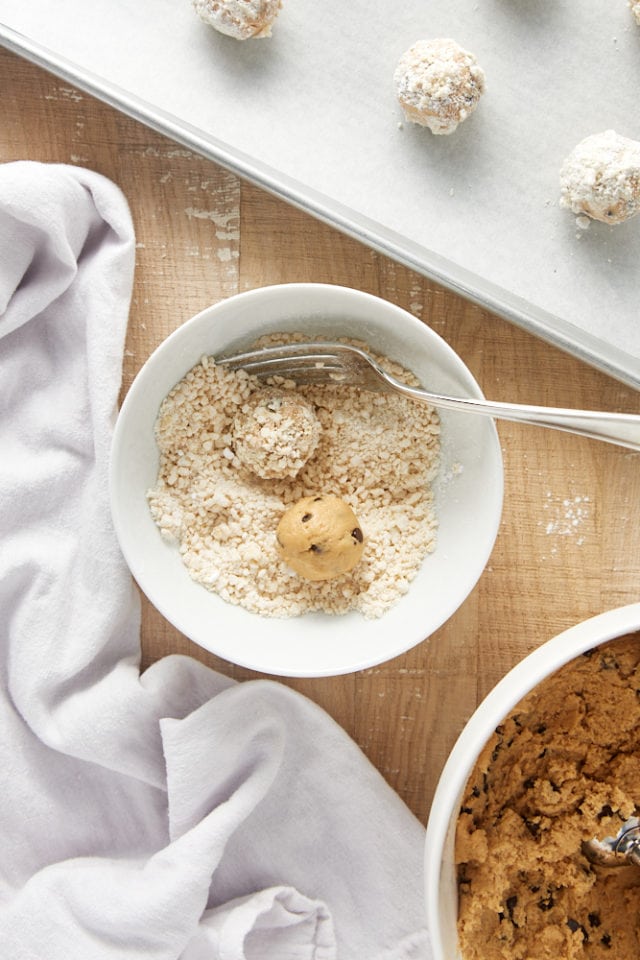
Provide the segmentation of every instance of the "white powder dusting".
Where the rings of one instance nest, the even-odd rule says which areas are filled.
[[[560,172],[560,205],[576,214],[583,215],[614,225],[620,224],[640,212],[640,142],[623,137],[611,129],[584,139],[573,150],[565,160]]]
[[[547,491],[543,505],[543,510],[549,513],[549,517],[538,522],[539,527],[543,525],[545,532],[548,536],[574,538],[574,542],[579,546],[583,544],[585,539],[581,529],[584,522],[589,519],[591,513],[590,498],[585,495],[577,495],[571,498],[558,498],[553,496],[551,492]],[[551,553],[557,553],[557,548],[553,546]]]
[[[163,401],[155,429],[161,457],[157,484],[147,493],[151,512],[164,537],[177,545],[191,577],[227,601],[266,616],[290,617],[318,609],[335,615],[356,609],[369,618],[379,617],[407,591],[426,556],[435,549],[437,528],[431,485],[439,465],[440,427],[437,413],[400,396],[380,395],[341,385],[307,385],[295,390],[315,406],[322,432],[315,453],[294,479],[260,480],[240,462],[234,451],[232,426],[238,411],[255,392],[265,387],[242,372],[230,372],[205,356]],[[279,557],[274,533],[285,508],[301,498],[321,493],[337,494],[353,508],[364,534],[366,548],[362,559],[353,570],[330,581],[309,582],[291,571]],[[397,377],[416,384],[415,378],[396,364],[380,356],[378,361]],[[279,342],[273,336],[259,342],[263,344]],[[278,383],[282,389],[294,389],[292,383]]]
[[[413,281],[409,292],[410,300],[409,306],[413,315],[421,319],[423,317],[424,309],[423,295],[422,286],[419,281]]]
[[[239,40],[244,40],[254,37],[270,37],[273,23],[277,16],[281,7],[281,0],[192,0],[192,5],[201,20],[218,31]]]
[[[65,100],[69,100],[75,102],[80,102],[84,99],[81,93],[74,88],[68,87],[55,87],[53,93],[44,95],[44,99],[49,100],[56,100],[60,99]]]
[[[156,158],[179,159],[193,159],[197,155],[190,150],[182,148],[166,147],[160,148],[150,145],[145,148],[143,152],[143,156]]]
[[[216,252],[216,256],[221,263],[229,262],[239,257],[239,250],[233,250],[228,247],[224,248],[219,248]]]
[[[240,204],[240,183],[236,175],[226,174],[218,178],[203,178],[197,170],[186,170],[184,174],[188,191],[199,195],[194,203],[184,208],[184,214],[193,224],[189,232],[197,242],[185,250],[185,255],[206,261],[215,260],[219,263],[218,279],[223,291],[230,295],[237,292],[238,276]]]
[[[474,55],[450,39],[419,40],[403,54],[399,61],[394,74],[396,94],[406,119],[427,127],[435,134],[450,135],[476,108],[485,88],[485,76]]]
[[[187,207],[184,211],[188,218],[203,219],[209,220],[217,226],[216,235],[217,239],[239,240],[239,228],[237,223],[238,213],[236,210],[221,212],[218,210],[210,210],[200,209],[193,207]]]

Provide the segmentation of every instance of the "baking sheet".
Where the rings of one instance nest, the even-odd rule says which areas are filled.
[[[640,217],[617,227],[592,222],[587,230],[578,229],[574,215],[558,207],[558,172],[563,159],[581,138],[608,128],[640,140],[640,32],[624,0],[521,0],[368,0],[285,0],[271,38],[238,42],[201,23],[188,0],[56,0],[1,0],[0,42],[70,81],[390,255],[636,387],[640,387]],[[403,120],[391,80],[399,55],[418,38],[448,35],[475,53],[487,76],[487,89],[476,112],[449,137],[439,137]]]

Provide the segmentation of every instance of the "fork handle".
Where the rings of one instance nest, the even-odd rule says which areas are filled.
[[[495,418],[543,426],[613,443],[636,451],[640,451],[640,415],[594,411],[588,411],[500,402],[470,398],[453,398],[430,393],[402,384],[403,392],[415,400],[437,407],[491,416]]]

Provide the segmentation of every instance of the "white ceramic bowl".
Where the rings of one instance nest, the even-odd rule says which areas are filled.
[[[455,830],[466,782],[482,749],[496,728],[515,706],[542,680],[586,650],[640,629],[640,603],[635,603],[599,615],[573,626],[541,646],[517,665],[499,682],[482,702],[465,726],[452,751],[442,772],[434,797],[427,827],[425,847],[425,887],[427,922],[432,942],[434,960],[460,960],[457,933],[458,899],[454,856]]]
[[[155,482],[158,464],[154,425],[160,404],[169,391],[204,354],[222,354],[250,344],[258,336],[271,332],[301,330],[313,335],[358,337],[413,370],[423,383],[438,392],[481,397],[481,391],[465,364],[436,333],[403,309],[374,296],[348,288],[322,284],[285,284],[256,289],[219,302],[183,324],[156,349],[138,374],[123,403],[114,433],[110,481],[113,520],[124,556],[141,589],[167,620],[199,645],[229,661],[269,674],[295,676],[335,675],[365,668],[397,656],[432,634],[461,605],[480,577],[494,544],[500,520],[503,494],[503,465],[495,426],[489,417],[442,411],[442,465],[435,491],[439,525],[437,549],[426,560],[407,594],[378,620],[369,620],[354,612],[339,617],[315,613],[291,619],[265,618],[225,602],[190,579],[176,549],[165,543],[151,517],[144,494]]]

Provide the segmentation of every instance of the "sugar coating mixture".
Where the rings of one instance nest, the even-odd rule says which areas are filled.
[[[437,528],[431,485],[439,466],[440,426],[437,412],[399,396],[381,395],[338,384],[300,386],[279,382],[275,387],[293,390],[314,405],[321,428],[317,449],[295,478],[261,479],[243,465],[233,447],[232,426],[239,408],[265,386],[244,373],[228,371],[206,356],[174,387],[161,406],[155,430],[161,458],[157,482],[147,495],[151,512],[164,537],[178,545],[182,560],[193,578],[228,601],[265,616],[290,617],[314,610],[337,614],[356,609],[369,618],[379,617],[405,593],[427,555],[435,549]],[[366,547],[355,569],[327,581],[312,582],[298,575],[280,557],[275,533],[285,509],[302,497],[333,493],[346,501],[357,516]],[[384,357],[375,357],[393,375],[417,386],[416,377]],[[286,338],[273,336],[259,341],[257,345],[274,345]],[[305,340],[302,336],[287,335],[286,339]]]
[[[613,130],[607,131],[587,137],[577,145],[565,161],[560,172],[560,184],[561,188],[560,205],[578,214],[584,214],[597,220],[611,224],[619,224],[640,212],[640,143],[619,135]]]
[[[435,134],[451,134],[476,108],[485,87],[484,73],[473,54],[465,50],[452,39],[419,40],[403,54],[394,73],[394,79],[397,97],[406,118],[410,121],[426,126]]]
[[[629,0],[629,6],[633,15],[636,21],[640,26],[640,0]]]
[[[271,36],[272,26],[281,8],[281,0],[192,0],[193,7],[200,18],[218,31],[239,40],[244,40],[254,37],[259,38]]]
[[[624,822],[640,809],[640,633],[612,641],[579,657],[539,684],[507,717],[486,745],[467,784],[458,821],[456,840],[460,902],[458,926],[461,954],[464,960],[636,960],[640,954],[640,869],[632,864],[616,868],[592,865],[581,850],[582,841],[614,837]]]
[[[296,475],[313,454],[318,444],[321,428],[312,403],[295,391],[289,390],[285,391],[271,388],[257,391],[240,407],[232,426],[233,448],[240,461],[258,476],[267,479]]]

